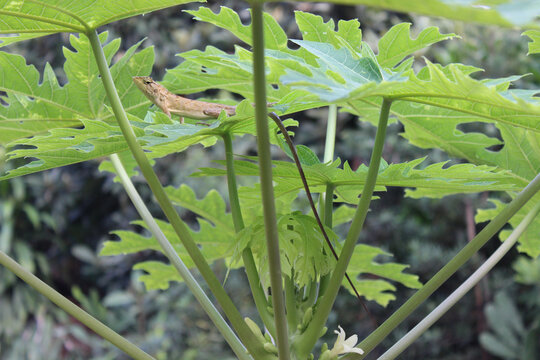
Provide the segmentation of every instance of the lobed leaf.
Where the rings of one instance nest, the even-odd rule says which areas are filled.
[[[529,50],[528,54],[536,54],[540,53],[540,31],[538,30],[527,30],[529,31],[525,31],[522,35],[527,35],[532,41],[533,42],[529,42]]]
[[[378,42],[379,52],[377,56],[377,60],[382,67],[392,68],[402,61],[407,56],[412,54],[416,51],[443,40],[451,39],[458,36],[455,34],[441,34],[438,28],[434,27],[429,27],[422,30],[415,40],[411,38],[410,31],[410,23],[401,23],[390,28]]]
[[[54,0],[41,1],[31,0],[0,0],[0,14],[2,18],[0,25],[0,34],[15,34],[7,41],[10,43],[61,32],[75,32],[82,33],[96,29],[101,26],[122,19],[189,2],[188,0],[166,0],[158,2],[147,0],[117,0],[113,1],[101,0],[86,1]]]
[[[394,295],[387,291],[394,291],[395,287],[387,280],[391,280],[402,284],[407,287],[417,289],[422,286],[416,275],[409,274],[402,272],[409,266],[401,264],[388,262],[384,263],[378,263],[374,261],[376,257],[382,255],[388,256],[390,255],[379,248],[363,244],[358,244],[355,248],[347,271],[359,293],[366,297],[366,299],[375,301],[382,306],[387,306],[389,302],[395,299]],[[352,289],[346,280],[341,284],[353,293]],[[381,278],[386,280],[362,278],[362,275],[372,277]]]
[[[398,164],[382,165],[378,175],[376,191],[384,191],[387,186],[406,187],[408,196],[417,198],[426,196],[438,198],[452,194],[488,191],[509,191],[518,190],[524,185],[510,173],[503,171],[496,171],[496,167],[482,166],[476,166],[472,164],[458,164],[445,168],[446,162],[434,164],[420,169],[425,157],[408,162]],[[329,164],[303,165],[307,181],[312,193],[324,193],[327,185],[333,185],[335,189],[336,200],[356,205],[365,183],[368,168],[362,165],[354,172],[346,162],[341,170],[339,160]],[[273,161],[273,178],[276,183],[274,190],[277,197],[297,192],[303,188],[296,166],[291,162]],[[235,167],[237,175],[258,176],[258,165],[248,161],[235,161]],[[225,176],[225,170],[214,168],[201,168],[191,176]],[[223,164],[223,160],[216,163]]]
[[[539,27],[538,18],[540,11],[540,3],[535,1],[523,0],[504,0],[492,1],[486,0],[482,1],[472,0],[432,0],[428,1],[420,0],[411,0],[407,1],[395,0],[331,0],[329,2],[352,5],[366,5],[396,11],[407,13],[414,13],[451,19],[468,22],[475,22],[483,24],[492,24],[507,27],[524,26]]]

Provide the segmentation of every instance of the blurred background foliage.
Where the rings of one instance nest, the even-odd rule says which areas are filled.
[[[146,292],[131,269],[133,262],[160,257],[151,252],[119,257],[97,257],[102,242],[112,238],[109,231],[134,227],[129,223],[139,218],[119,184],[113,183],[111,174],[98,173],[98,160],[0,182],[0,248],[68,297],[159,359],[184,359],[233,358],[232,353],[183,284],[173,284],[167,292]],[[401,359],[534,359],[540,337],[540,261],[524,257],[514,250],[484,281],[402,355]],[[376,10],[360,6],[343,6],[320,3],[269,3],[266,8],[288,32],[289,37],[300,37],[294,22],[294,10],[308,11],[334,20],[359,18],[365,39],[373,48],[378,38],[394,24],[411,21],[414,34],[431,24],[440,27],[442,32],[455,32],[463,38],[434,46],[416,55],[444,64],[458,62],[486,69],[480,77],[501,77],[517,74],[531,74],[518,81],[519,88],[538,88],[540,81],[540,60],[527,56],[527,41],[517,31]],[[418,274],[424,283],[482,227],[473,223],[475,209],[486,205],[487,194],[447,197],[439,200],[403,198],[403,189],[390,188],[373,205],[360,241],[384,247],[393,254],[397,262],[411,264],[410,272]],[[0,267],[0,360],[37,359],[122,359],[126,357],[17,279],[9,272]],[[153,76],[157,79],[181,61],[176,53],[212,45],[229,52],[240,42],[229,33],[205,23],[198,23],[181,10],[198,8],[201,4],[192,4],[121,21],[106,27],[113,37],[121,37],[123,50],[146,37],[145,46],[155,46],[156,60]],[[211,165],[212,159],[220,159],[224,151],[219,144],[211,148],[196,147],[157,161],[156,169],[163,183],[179,186],[182,182],[192,186],[200,197],[213,187],[226,196],[224,180],[216,178],[190,178],[189,174],[198,167]],[[336,156],[351,163],[353,169],[368,161],[374,138],[374,127],[341,113],[339,117]],[[16,44],[4,49],[23,55],[40,70],[49,61],[62,81],[63,48],[68,42],[68,34],[60,34]],[[460,284],[498,244],[495,239],[382,344],[389,347]],[[342,291],[327,325],[332,330],[340,324],[349,334],[355,332],[363,339],[373,328],[373,324],[355,298]],[[295,143],[307,145],[322,157],[327,109],[318,109],[295,115],[301,126],[296,130]],[[414,148],[399,136],[401,125],[390,126],[384,157],[389,162],[400,162],[428,155],[430,162],[449,160],[445,153]],[[233,271],[227,281],[226,288],[245,316],[256,318],[243,271]],[[368,302],[370,312],[379,324],[413,292],[399,286],[396,300],[386,308]],[[214,11],[221,5],[233,8],[249,21],[246,3],[231,0],[207,2]],[[254,138],[236,138],[235,153],[255,155]],[[156,217],[162,216],[139,178],[134,180]],[[227,271],[224,264],[217,264],[214,269],[222,279]],[[185,220],[195,222],[190,213],[182,213]],[[325,341],[333,342],[333,331],[329,330]],[[482,131],[480,124],[474,131]]]

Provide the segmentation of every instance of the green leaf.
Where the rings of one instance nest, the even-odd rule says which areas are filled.
[[[211,23],[219,27],[226,29],[232,33],[247,44],[252,46],[251,32],[251,25],[243,25],[238,14],[231,9],[221,6],[219,13],[213,13],[209,8],[201,7],[195,11],[185,11],[194,16],[195,20],[203,21]],[[269,49],[287,49],[287,37],[285,33],[274,18],[268,13],[263,13],[264,27],[264,35],[265,47]]]
[[[523,234],[521,235],[517,249],[533,258],[540,256],[540,239],[538,235],[540,231],[540,219],[537,217],[527,228]],[[493,208],[479,209],[475,217],[475,221],[478,223],[490,220],[498,214],[506,205],[506,204],[496,199],[490,199],[490,202],[496,206]],[[509,220],[509,224],[514,228],[517,227],[527,214],[533,209],[534,205],[540,202],[540,194],[537,194],[521,209]],[[508,229],[500,231],[499,235],[500,239],[504,240],[511,234],[512,230]],[[512,196],[516,194],[510,193]]]
[[[492,354],[508,359],[520,359],[520,354],[522,350],[526,332],[518,309],[510,297],[505,292],[500,292],[496,295],[494,303],[487,305],[485,309],[486,316],[491,332],[482,332],[479,339],[482,346]]]
[[[0,25],[0,33],[7,34],[18,34],[9,43],[60,32],[76,32],[81,33],[93,30],[101,26],[118,20],[172,6],[190,2],[185,0],[166,0],[158,2],[147,0],[119,0],[115,1],[99,0],[74,2],[70,0],[26,1],[0,0],[0,14],[2,18]]]
[[[375,262],[375,258],[380,255],[390,255],[379,248],[362,244],[358,244],[355,248],[347,271],[360,294],[366,297],[366,299],[375,301],[384,307],[391,301],[395,299],[395,296],[387,291],[394,291],[395,287],[386,280],[391,280],[402,284],[410,288],[418,289],[422,286],[416,275],[408,274],[402,272],[409,266],[395,263],[379,263]],[[362,274],[367,274],[381,278],[385,280],[369,280],[360,278]],[[352,293],[352,289],[346,280],[342,284]]]
[[[521,35],[527,35],[532,41],[533,42],[529,42],[529,50],[528,54],[536,54],[540,53],[540,31],[538,30],[528,30],[530,31],[526,31]]]
[[[322,17],[310,13],[295,11],[295,17],[299,30],[302,35],[303,40],[307,41],[328,43],[337,48],[346,47],[352,52],[360,49],[362,42],[362,34],[358,20],[356,19],[345,21],[341,19],[338,23],[338,31],[335,30],[335,25],[332,19],[325,23]]]
[[[199,245],[204,256],[210,262],[220,259],[226,259],[232,255],[233,241],[236,237],[231,214],[226,212],[226,206],[222,197],[214,190],[210,191],[203,199],[197,199],[193,190],[186,185],[183,185],[177,189],[170,187],[166,188],[166,192],[174,205],[182,207],[194,213],[197,217],[199,227],[197,231],[190,229],[191,234],[195,242]],[[112,233],[120,237],[120,241],[106,241],[103,245],[100,255],[106,256],[133,253],[145,250],[162,251],[155,238],[130,231],[119,230]],[[171,243],[178,254],[187,266],[191,268],[194,264],[178,238],[172,226],[167,222],[156,219],[156,221],[166,237]],[[151,273],[141,278],[148,289],[163,288],[169,287],[167,282],[180,279],[176,271],[167,271],[168,277],[161,279],[155,279],[153,273],[146,265],[135,265],[136,269],[143,268]],[[159,269],[158,274],[164,269],[168,269],[167,265],[159,263],[157,265],[152,262],[151,269]],[[141,221],[133,222],[147,229],[147,225]]]
[[[330,0],[330,2],[351,5],[366,5],[389,10],[408,13],[414,13],[468,22],[475,22],[485,24],[492,24],[506,27],[525,26],[539,27],[537,19],[540,12],[540,4],[533,0],[500,0],[494,1],[486,0],[482,1],[472,0],[411,0],[407,1],[397,0],[386,0],[383,2],[379,0]]]
[[[496,168],[487,166],[476,166],[472,164],[458,164],[445,168],[446,162],[433,164],[423,169],[418,169],[426,158],[422,158],[408,162],[397,164],[392,164],[381,167],[377,180],[377,186],[376,191],[384,191],[386,186],[413,188],[414,190],[407,189],[407,195],[413,197],[421,197],[426,196],[439,198],[451,194],[477,192],[489,190],[500,191],[519,190],[523,184],[510,173],[503,171],[496,171]],[[357,204],[359,196],[365,183],[368,168],[363,164],[354,172],[346,162],[341,170],[339,167],[340,161],[338,160],[330,164],[303,165],[307,181],[312,193],[324,193],[327,185],[333,185],[335,189],[336,201],[342,201],[352,204]],[[276,197],[296,192],[303,188],[296,166],[291,162],[273,161],[273,177],[276,184],[274,188]],[[237,175],[258,176],[258,164],[246,161],[235,161],[235,167]],[[225,176],[225,170],[213,168],[201,168],[191,176]],[[224,164],[223,160],[216,163]]]
[[[452,34],[441,34],[438,28],[434,27],[429,27],[422,30],[415,40],[411,38],[410,31],[410,23],[402,23],[394,26],[378,41],[379,54],[377,56],[378,63],[383,67],[391,68],[395,66],[407,56],[434,43],[444,40],[451,39],[458,35]]]
[[[60,87],[50,66],[46,65],[42,81],[39,85],[40,75],[35,67],[26,65],[24,58],[0,51],[0,90],[8,94],[3,100],[9,105],[0,107],[0,144],[7,145],[10,150],[6,155],[8,160],[24,157],[34,160],[13,170],[3,178],[18,176],[91,159],[127,149],[114,118],[107,105],[108,103],[101,81],[97,75],[97,67],[90,51],[90,45],[87,39],[71,36],[70,41],[75,51],[64,49],[66,60],[64,68],[69,81],[64,87]],[[145,75],[150,73],[154,57],[153,48],[148,48],[135,53],[140,43],[131,47],[125,54],[111,69],[117,88],[130,117],[144,115],[149,102],[135,87],[131,79],[132,75]],[[119,40],[114,40],[103,48],[109,62],[120,46]],[[107,33],[102,33],[99,38],[104,43],[107,38]],[[27,144],[25,148],[16,147]],[[84,128],[70,128],[75,126]]]

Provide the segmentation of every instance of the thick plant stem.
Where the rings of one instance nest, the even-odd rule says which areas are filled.
[[[334,185],[330,184],[327,184],[326,187],[324,202],[324,208],[323,206],[324,211],[323,216],[324,225],[330,228],[334,227],[333,226],[333,205]]]
[[[504,226],[513,215],[523,207],[525,203],[531,199],[540,189],[540,174],[538,174],[517,196],[452,259],[419,290],[380,326],[357,346],[364,350],[364,355],[348,355],[344,358],[351,359],[362,359],[380,343],[394,329],[420,305],[466,262],[492,237]]]
[[[268,311],[268,303],[265,296],[264,291],[261,285],[259,276],[251,249],[248,247],[242,251],[242,258],[250,287],[255,303],[258,312],[265,326],[273,337],[275,334],[275,325],[272,317]],[[237,233],[241,231],[245,227],[241,210],[238,193],[234,164],[232,138],[230,133],[227,132],[222,135],[225,147],[228,192],[234,226]]]
[[[530,211],[510,235],[488,259],[462,284],[449,296],[427,316],[380,357],[377,360],[393,360],[398,356],[427,330],[464,296],[502,259],[515,244],[519,238],[535,218],[540,210],[540,202]]]
[[[133,358],[137,360],[155,360],[155,358],[146,353],[111,329],[96,319],[56,291],[24,268],[2,251],[0,251],[0,264],[2,265],[61,308],[63,310],[71,315],[104,339],[108,341]]]
[[[192,259],[225,313],[239,337],[248,350],[255,359],[271,358],[270,354],[264,350],[263,345],[249,328],[242,318],[239,312],[204,258],[197,245],[193,240],[187,227],[179,216],[170,200],[166,194],[143,150],[138,143],[134,132],[130,124],[117,92],[102,48],[97,34],[94,30],[87,33],[98,67],[105,90],[118,123],[130,150],[161,208]],[[164,252],[170,257],[174,255],[169,253],[170,249],[164,248]]]
[[[174,255],[168,259],[184,280],[186,284],[225,339],[239,359],[247,360],[251,359],[243,345],[229,326],[222,317],[178,255],[159,227],[138,193],[134,186],[118,156],[114,153],[110,158],[125,190],[142,219],[144,220],[153,236],[155,237],[162,248],[172,248],[168,253]]]
[[[296,288],[293,280],[289,276],[285,276],[285,296],[287,311],[286,315],[287,317],[288,325],[290,329],[295,329],[298,324],[298,317],[296,297]]]
[[[257,144],[259,161],[263,211],[270,277],[276,334],[278,353],[280,360],[290,360],[290,354],[283,290],[277,223],[273,188],[271,159],[267,111],[264,46],[263,1],[254,0],[250,2],[252,9],[253,64],[255,100],[255,115],[257,135]]]
[[[321,333],[342,283],[345,273],[364,223],[369,207],[376,182],[383,150],[389,113],[391,105],[391,100],[384,98],[382,103],[377,131],[366,180],[358,206],[354,216],[342,250],[328,286],[321,300],[313,319],[308,326],[297,346],[299,353],[302,357],[306,357],[314,346]]]

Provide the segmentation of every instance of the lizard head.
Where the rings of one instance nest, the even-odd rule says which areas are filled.
[[[137,87],[151,100],[157,96],[163,87],[154,81],[151,77],[147,76],[134,76],[133,80]]]

